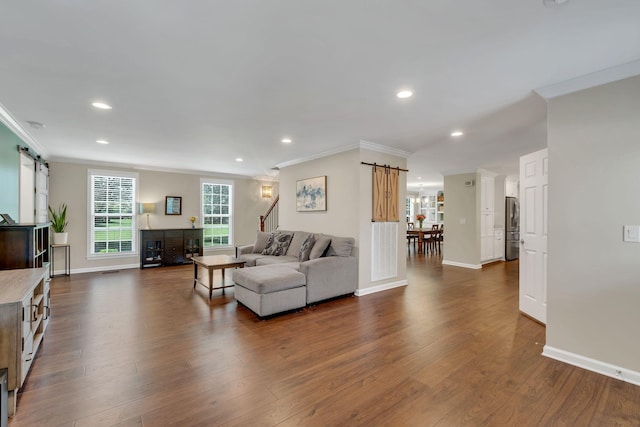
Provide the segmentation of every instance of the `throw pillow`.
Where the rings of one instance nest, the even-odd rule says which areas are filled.
[[[270,237],[272,233],[258,231],[257,234],[256,241],[253,248],[253,253],[257,253],[259,254],[263,252],[266,247]]]
[[[315,239],[313,234],[309,234],[302,244],[298,256],[299,261],[302,262],[309,260],[309,258],[310,254],[315,242]]]
[[[281,256],[285,254],[287,250],[291,240],[293,236],[293,233],[287,233],[279,232],[271,235],[269,239],[268,243],[266,247],[262,252],[263,255]]]
[[[350,237],[339,237],[331,236],[331,245],[327,253],[327,256],[335,256],[346,257],[350,256],[355,243],[355,239]]]
[[[319,258],[323,256],[328,247],[331,242],[330,238],[324,235],[319,236],[315,237],[315,242],[309,256],[309,259],[315,259]]]

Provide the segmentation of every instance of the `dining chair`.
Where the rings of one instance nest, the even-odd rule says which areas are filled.
[[[408,250],[410,250],[411,243],[413,243],[414,253],[416,249],[416,243],[418,239],[418,235],[414,234],[407,234],[407,238]],[[407,229],[410,230],[414,230],[414,223],[412,222],[408,222],[407,225]]]
[[[435,252],[435,244],[437,240],[437,231],[439,227],[437,224],[433,224],[431,229],[431,233],[429,234],[427,238],[423,238],[423,243],[424,245],[423,250],[425,254],[430,250],[430,251]]]
[[[435,240],[434,245],[437,244],[437,251],[440,252],[441,252],[441,243],[443,242],[443,238],[444,224],[440,224],[437,235],[435,236],[436,238],[436,242]]]

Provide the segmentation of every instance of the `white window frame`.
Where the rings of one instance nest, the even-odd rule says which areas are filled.
[[[138,244],[137,207],[139,179],[138,173],[130,172],[93,169],[88,169],[87,174],[87,245],[87,259],[124,258],[138,256]],[[134,179],[132,223],[132,252],[104,253],[93,253],[94,244],[93,240],[94,226],[94,206],[92,180],[92,176],[104,176],[111,177],[130,178]]]
[[[210,178],[201,178],[200,183],[200,211],[199,226],[203,228],[203,244],[204,252],[209,252],[233,249],[234,247],[234,235],[233,231],[234,217],[234,201],[235,183],[233,180],[229,180]],[[204,207],[204,193],[203,189],[205,184],[216,185],[225,185],[230,186],[229,203],[229,212],[228,216],[229,220],[229,242],[225,245],[205,246],[206,238],[206,228],[204,218],[205,218]]]

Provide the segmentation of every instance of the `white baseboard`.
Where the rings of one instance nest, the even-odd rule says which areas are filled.
[[[546,345],[543,348],[542,355],[562,362],[623,381],[640,386],[640,372],[633,371],[628,369],[590,358]]]
[[[380,285],[356,290],[355,293],[356,296],[361,296],[388,290],[399,287],[405,286],[408,284],[407,280],[400,280],[402,281],[393,282]]]
[[[136,268],[140,268],[140,263],[134,264],[119,265],[107,266],[94,267],[75,269],[70,270],[70,274],[75,274],[86,273],[107,271],[129,269]],[[58,270],[52,273],[52,274],[57,276],[59,274],[64,276],[64,270]]]
[[[473,269],[481,269],[483,265],[479,264],[471,264],[456,262],[455,261],[443,260],[442,263],[443,265],[447,265],[466,268]]]

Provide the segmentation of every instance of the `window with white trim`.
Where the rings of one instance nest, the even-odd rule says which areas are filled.
[[[233,214],[232,210],[233,192],[233,181],[209,180],[201,179],[201,210],[204,239],[204,248],[227,248],[233,246]]]
[[[89,170],[89,245],[88,252],[89,256],[133,255],[137,253],[137,244],[135,202],[137,191],[137,184],[138,174],[134,173],[94,170]]]

